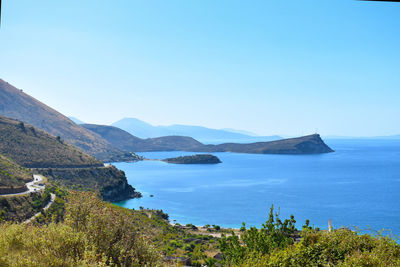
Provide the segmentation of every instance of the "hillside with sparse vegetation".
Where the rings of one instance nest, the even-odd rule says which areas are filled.
[[[67,143],[61,137],[55,137],[26,123],[0,116],[0,153],[12,159],[17,163],[25,167],[34,168],[63,167],[78,167],[103,166],[102,162]]]
[[[37,171],[43,175],[68,189],[84,191],[98,191],[100,196],[106,201],[115,202],[121,201],[132,198],[139,198],[142,196],[140,192],[136,191],[128,182],[124,172],[112,166],[108,167],[92,168],[71,168],[49,169],[41,169]]]
[[[114,146],[122,150],[133,152],[158,151],[174,151],[178,150],[183,151],[190,151],[200,146],[204,145],[191,137],[183,136],[165,136],[152,138],[142,139],[135,136],[123,130],[113,126],[102,125],[88,124],[84,124],[81,126],[98,134]]]
[[[0,78],[0,115],[10,118],[19,120],[34,126],[55,136],[60,136],[67,143],[72,144],[88,154],[93,156],[101,160],[111,162],[136,160],[131,153],[126,153],[114,147],[101,137],[95,133],[80,126],[62,114],[20,90]]]
[[[29,170],[19,165],[12,160],[0,154],[0,188],[9,188],[13,187],[24,186],[28,182],[32,180],[32,172]]]
[[[0,116],[0,152],[22,166],[35,169],[54,181],[56,181],[70,189],[87,190],[91,191],[98,190],[105,201],[119,201],[142,196],[132,186],[127,183],[127,179],[124,172],[119,170],[112,166],[104,167],[103,163],[95,158],[64,142],[61,138],[53,136],[22,122],[6,118]],[[10,176],[7,183],[13,180]],[[17,168],[18,167],[14,167],[14,172]],[[24,184],[19,183],[21,187]],[[0,169],[5,174],[4,170]]]

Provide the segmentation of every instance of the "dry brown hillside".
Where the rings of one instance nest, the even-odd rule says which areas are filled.
[[[0,116],[0,154],[12,159],[17,163],[25,167],[34,168],[63,167],[86,167],[103,166],[102,162],[71,145],[64,142],[61,138],[57,138],[28,124],[15,120]]]
[[[130,160],[129,154],[125,153],[114,147],[97,134],[78,125],[62,114],[23,92],[23,91],[0,79],[0,115],[26,122],[55,136],[59,136],[67,142],[80,148],[87,153],[96,157],[104,161],[109,161]]]
[[[82,124],[82,126],[98,134],[114,146],[120,149],[123,149],[132,152],[157,151],[172,151],[177,150],[190,151],[200,146],[204,145],[191,137],[181,136],[167,136],[154,138],[142,139],[132,135],[125,131],[116,127],[112,126],[89,124]]]

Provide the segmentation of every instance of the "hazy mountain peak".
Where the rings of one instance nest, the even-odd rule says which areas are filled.
[[[145,125],[152,126],[151,124],[137,118],[125,117],[118,121],[112,124],[112,125],[116,124],[125,123],[135,123]]]
[[[281,139],[279,136],[257,136],[219,129],[214,129],[202,126],[175,124],[167,126],[154,126],[138,119],[134,118],[125,118],[112,124],[112,126],[115,126],[128,132],[135,136],[146,139],[147,138],[152,138],[164,136],[189,136],[203,143],[213,143],[234,142],[245,143],[263,141],[271,141]]]
[[[222,130],[230,132],[242,134],[250,136],[260,136],[252,132],[243,130],[239,130],[230,128],[222,128],[224,129],[220,129]]]

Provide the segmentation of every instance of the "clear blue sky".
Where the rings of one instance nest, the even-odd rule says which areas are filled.
[[[352,0],[249,0],[140,0],[3,0],[3,14],[0,32],[0,77],[61,112],[91,123],[109,124],[125,117],[135,117],[156,125],[179,124],[201,125],[216,128],[234,128],[247,130],[266,135],[271,134],[297,135],[318,132],[324,135],[342,135],[365,136],[400,134],[400,3],[363,2]]]

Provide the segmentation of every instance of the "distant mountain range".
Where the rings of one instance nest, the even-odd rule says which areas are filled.
[[[126,131],[113,126],[87,124],[83,124],[82,126],[100,135],[114,146],[120,149],[124,149],[131,152],[166,151],[179,151],[202,152],[231,152],[244,153],[267,154],[313,154],[334,152],[323,141],[318,134],[295,138],[285,139],[274,141],[243,144],[237,143],[226,143],[215,145],[206,145],[198,141],[191,137],[181,136],[168,136],[153,138],[142,139],[132,135]]]
[[[230,128],[226,128],[222,129],[222,130],[234,133],[237,133],[249,136],[255,137],[259,137],[259,135],[255,134],[255,133],[243,130],[239,130]]]
[[[189,136],[203,143],[210,144],[216,144],[224,142],[247,143],[251,142],[272,141],[282,139],[280,136],[255,136],[251,133],[243,131],[230,129],[213,129],[200,126],[181,125],[159,126],[155,126],[135,118],[125,118],[112,124],[114,126],[124,130],[135,136],[144,139],[165,136]]]
[[[101,136],[117,148],[129,152],[136,152],[159,151],[192,151],[196,148],[204,145],[191,137],[181,136],[168,136],[153,138],[142,139],[132,135],[129,133],[123,130],[113,126],[102,125],[88,124],[83,124],[82,126],[89,130],[93,131]]]
[[[30,124],[55,136],[59,136],[67,142],[80,148],[85,152],[98,158],[104,161],[112,161],[129,160],[130,156],[115,148],[100,136],[90,131],[75,123],[62,114],[44,104],[8,83],[0,79],[0,115],[10,118],[19,120]]]

